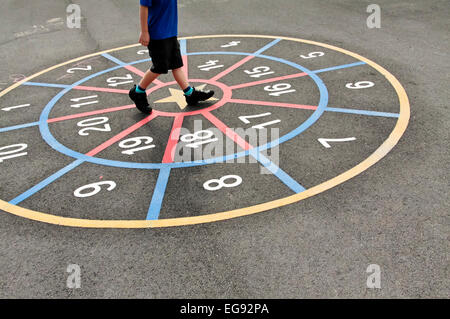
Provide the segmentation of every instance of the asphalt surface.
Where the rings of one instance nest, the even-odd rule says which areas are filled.
[[[275,4],[265,1],[234,1],[179,0],[180,37],[213,34],[261,34],[309,39],[341,47],[371,59],[389,70],[405,87],[411,102],[411,117],[409,127],[397,146],[380,162],[356,177],[326,192],[294,204],[263,213],[216,223],[172,228],[137,230],[108,230],[69,228],[31,221],[6,213],[0,215],[0,298],[64,298],[68,297],[109,298],[359,298],[429,298],[449,296],[448,223],[449,156],[448,147],[449,16],[450,7],[447,1],[381,1],[382,20],[380,29],[368,29],[366,23],[368,1],[332,1],[327,2],[282,0]],[[138,35],[137,1],[80,1],[83,17],[81,30],[68,30],[64,24],[67,1],[8,1],[0,3],[0,60],[0,90],[10,86],[14,81],[70,59],[103,50],[135,43]],[[22,204],[36,210],[74,217],[143,219],[139,212],[148,208],[148,196],[137,191],[155,183],[158,177],[153,171],[144,176],[130,169],[124,177],[111,168],[104,169],[101,175],[122,176],[122,183],[135,185],[113,200],[88,201],[76,211],[69,211],[74,199],[62,191],[71,182],[81,186],[101,174],[93,163],[76,170]],[[232,199],[194,191],[200,181],[224,175],[229,168],[222,163],[213,172],[195,168],[175,172],[168,185],[167,200],[163,207],[164,219],[203,211],[219,211],[230,209],[245,196],[252,198],[252,204],[288,195],[271,175],[260,175],[254,166],[237,168],[239,175],[250,176],[253,182],[244,191],[232,193]],[[3,200],[8,200],[45,178],[49,173],[74,161],[53,151],[42,139],[35,128],[27,128],[20,133],[29,137],[30,153],[40,154],[32,160],[18,161],[1,172]],[[290,142],[281,147],[281,162],[290,175],[301,178],[306,187],[331,177],[350,163],[336,161],[335,167],[302,169],[319,158],[313,145]],[[395,122],[388,119],[358,118],[352,123],[359,135],[375,143],[367,148],[357,146],[341,149],[341,156],[351,155],[356,163],[368,156],[388,135]],[[21,103],[32,97],[37,104],[60,91],[54,88],[22,87],[0,99],[1,106]],[[99,143],[96,139],[80,140],[70,123],[52,126],[52,132],[58,140],[80,152],[86,152]],[[327,114],[303,137],[314,136],[315,132],[353,134],[347,123],[335,114]],[[397,103],[391,89],[383,86],[371,96],[361,97],[359,102],[377,101],[381,112],[391,112]],[[309,78],[291,82],[303,90],[304,104],[317,103],[317,89]],[[82,288],[74,290],[66,287],[68,264],[80,264]],[[366,269],[371,263],[381,266],[381,289],[368,289]],[[33,111],[0,118],[1,127],[35,121]],[[111,123],[124,128],[143,118],[133,110],[127,110],[124,116],[111,116]],[[337,74],[323,74],[331,97],[339,94]],[[164,119],[154,124],[161,130],[154,140],[161,143],[170,131],[170,122]],[[55,117],[67,115],[64,107],[75,92],[70,92],[55,107],[51,115]],[[285,110],[276,114],[287,124],[292,117],[301,122],[309,113],[295,114]],[[190,43],[187,49],[212,51],[216,43],[199,41]],[[288,46],[273,48],[273,55],[285,54],[288,60],[296,51]],[[222,108],[214,114],[230,120],[237,110]],[[341,56],[334,56],[325,67],[353,62]],[[227,84],[244,83],[245,77],[236,75],[222,79]],[[336,108],[350,99],[348,91],[333,100]],[[1,134],[2,144],[11,144],[14,138],[12,132]],[[92,60],[100,69],[113,66],[110,60]],[[257,100],[259,92],[253,89],[240,94]],[[289,67],[272,63],[270,67],[287,74]],[[125,97],[117,98],[110,107],[128,104]],[[106,77],[91,80],[87,85],[102,85]],[[298,154],[302,154],[304,163],[289,164]],[[357,79],[359,70],[348,69],[348,75]],[[201,60],[189,59],[192,72]],[[333,157],[321,156],[322,163],[332,163]],[[111,152],[102,154],[105,158],[121,157]],[[40,77],[43,82],[62,75],[56,72],[52,78]],[[159,90],[152,99],[165,98]],[[163,151],[156,149],[154,162]],[[257,49],[268,42],[255,42]],[[125,60],[131,53],[116,56]],[[229,56],[228,65],[238,61]],[[124,205],[134,208],[129,210],[119,209]],[[145,71],[146,64],[136,66]]]

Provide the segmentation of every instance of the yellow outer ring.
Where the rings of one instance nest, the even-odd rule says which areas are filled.
[[[186,39],[216,38],[225,37],[238,37],[280,39],[310,44],[319,46],[343,53],[365,62],[385,76],[397,92],[400,104],[400,115],[395,127],[388,138],[377,150],[361,163],[349,170],[327,181],[313,187],[301,193],[276,200],[240,209],[200,216],[154,220],[91,220],[62,217],[39,212],[16,206],[0,200],[0,209],[12,214],[33,220],[57,225],[87,228],[152,228],[182,226],[214,222],[258,213],[294,203],[326,191],[352,178],[366,170],[387,155],[398,142],[408,126],[410,115],[410,106],[408,97],[405,90],[398,80],[384,68],[374,62],[355,53],[330,45],[308,40],[285,37],[281,37],[258,35],[206,35],[182,38]],[[80,57],[49,68],[33,75],[0,92],[0,97],[36,77],[65,65],[70,64],[88,58],[106,53],[140,46],[136,44],[108,50]]]

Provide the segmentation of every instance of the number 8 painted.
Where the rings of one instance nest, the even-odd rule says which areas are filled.
[[[225,187],[227,188],[231,188],[239,186],[242,182],[243,181],[241,177],[236,175],[228,175],[218,179],[213,179],[208,181],[204,183],[203,187],[207,190],[210,191],[216,191],[221,189]],[[225,181],[229,179],[233,179],[237,180],[235,182],[230,184],[226,184]],[[211,184],[217,184],[217,186],[211,186]]]

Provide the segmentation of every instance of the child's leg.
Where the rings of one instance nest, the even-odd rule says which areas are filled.
[[[210,91],[204,91],[194,88],[190,87],[189,83],[185,74],[182,68],[178,68],[172,70],[173,75],[178,84],[183,91],[187,101],[188,105],[196,105],[200,101],[204,101],[210,99],[214,95],[214,91],[208,90]]]
[[[187,103],[192,106],[197,104],[198,102],[207,100],[214,95],[214,91],[208,90],[209,91],[204,91],[190,86],[186,76],[182,68],[178,68],[172,70],[173,75],[178,84],[183,91],[186,98]]]
[[[129,96],[133,101],[138,109],[142,112],[146,114],[152,114],[152,109],[149,105],[147,98],[146,89],[160,74],[155,73],[150,70],[145,73],[138,86],[134,85],[129,92]]]
[[[184,91],[189,87],[189,83],[184,72],[182,68],[179,68],[172,70],[173,75],[178,84],[183,91]]]
[[[139,87],[142,88],[143,90],[147,89],[147,87],[161,74],[154,73],[150,70],[148,70],[145,74],[141,81],[140,80]]]

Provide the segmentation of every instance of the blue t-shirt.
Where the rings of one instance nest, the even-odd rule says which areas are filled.
[[[140,0],[140,5],[145,6],[149,8],[148,24],[149,28],[150,38],[157,40],[173,37],[178,35],[178,19],[177,0]]]

